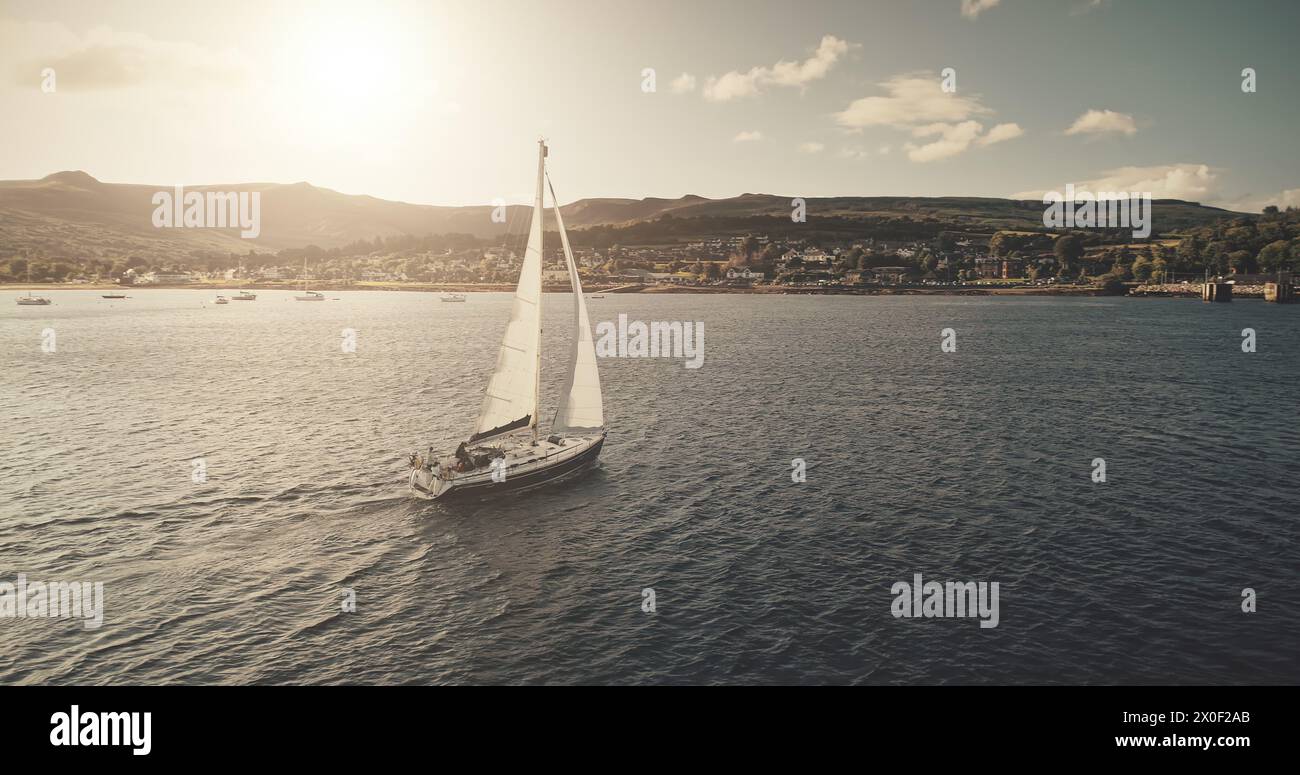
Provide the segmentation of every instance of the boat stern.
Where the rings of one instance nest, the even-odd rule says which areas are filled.
[[[452,483],[437,476],[426,466],[412,468],[408,481],[411,491],[418,497],[431,500],[436,499],[451,489]]]

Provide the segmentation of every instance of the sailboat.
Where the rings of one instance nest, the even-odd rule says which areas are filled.
[[[319,292],[307,290],[307,260],[305,256],[304,260],[303,281],[302,294],[294,297],[296,301],[322,301],[326,299],[323,294]]]
[[[436,456],[431,446],[426,454],[411,453],[409,487],[416,496],[428,499],[467,495],[487,496],[503,492],[524,490],[574,477],[594,465],[606,438],[602,397],[594,345],[578,273],[553,187],[546,172],[547,149],[544,141],[539,141],[536,193],[529,235],[509,320],[472,434],[452,455]],[[576,318],[569,364],[558,407],[552,419],[549,435],[542,437],[539,428],[544,183],[549,189],[572,288]]]
[[[35,306],[40,305],[50,305],[51,301],[48,297],[34,296],[29,288],[27,295],[18,297],[17,304],[26,306],[29,305]],[[27,270],[28,285],[31,283],[31,269],[29,264]]]

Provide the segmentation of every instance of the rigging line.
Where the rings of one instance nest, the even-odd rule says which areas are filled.
[[[544,169],[543,173],[552,198],[555,214],[556,227],[561,239],[561,249],[565,257],[566,269],[570,269],[570,258],[569,251],[564,248],[567,239],[567,235],[561,223],[560,205],[549,176],[549,170]],[[558,402],[550,422],[553,431],[560,406]],[[576,261],[573,261],[571,271],[577,274]],[[571,292],[578,294],[577,289],[572,287],[572,277],[570,277]]]

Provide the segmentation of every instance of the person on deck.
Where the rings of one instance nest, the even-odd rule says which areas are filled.
[[[469,470],[475,467],[474,460],[468,451],[466,442],[462,442],[455,452],[455,456],[460,463],[460,471]]]

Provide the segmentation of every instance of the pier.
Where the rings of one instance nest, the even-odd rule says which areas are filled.
[[[1266,302],[1275,303],[1292,303],[1295,299],[1295,287],[1290,281],[1285,282],[1269,283],[1265,283],[1264,296]]]
[[[1202,300],[1208,302],[1230,302],[1232,298],[1233,285],[1228,283],[1218,283],[1208,282],[1203,284],[1202,289]]]

